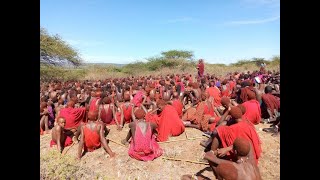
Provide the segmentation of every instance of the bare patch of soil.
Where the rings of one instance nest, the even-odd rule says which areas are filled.
[[[75,160],[77,153],[78,145],[75,145],[70,148],[65,156],[61,157],[54,149],[49,146],[51,138],[50,134],[40,136],[40,147],[41,179],[61,179],[65,178],[78,179],[118,179],[122,180],[131,179],[178,180],[185,174],[194,174],[199,172],[204,176],[210,179],[216,179],[208,165],[190,163],[178,161],[164,160],[164,156],[195,161],[199,161],[203,153],[204,148],[199,145],[200,141],[208,138],[203,136],[201,131],[195,129],[187,128],[186,130],[188,138],[197,137],[202,137],[199,139],[182,141],[167,143],[161,143],[160,145],[165,151],[162,156],[150,162],[146,162],[138,161],[129,157],[128,152],[128,147],[124,147],[112,142],[108,142],[110,147],[117,154],[116,158],[110,158],[105,152],[103,148],[88,153],[84,155],[80,162]],[[273,137],[270,133],[263,132],[261,129],[270,125],[258,124],[256,128],[262,142],[262,155],[259,161],[259,167],[262,175],[262,179],[269,180],[280,179],[280,136]],[[129,130],[127,124],[122,131],[117,131],[115,126],[110,126],[111,131],[107,137],[120,143],[120,142],[126,135]],[[170,140],[186,139],[185,132],[177,137],[171,137]]]

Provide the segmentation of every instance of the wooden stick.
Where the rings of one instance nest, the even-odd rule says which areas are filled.
[[[112,142],[121,146],[126,147],[126,146],[121,143],[120,143],[109,138],[106,140],[108,140]]]
[[[66,154],[71,147],[76,143],[74,142],[73,142],[68,149],[67,149],[64,151],[63,149],[62,156]]]
[[[189,139],[187,135],[187,134],[186,130],[185,133],[186,139]]]
[[[161,158],[167,160],[180,161],[192,163],[200,164],[209,165],[209,163],[197,161],[188,160],[180,159],[165,157]]]
[[[197,137],[193,138],[183,139],[173,140],[161,142],[158,142],[158,144],[168,143],[173,142],[185,141],[190,140],[202,139],[204,137]]]
[[[210,138],[210,135],[203,133],[202,135],[208,138]]]

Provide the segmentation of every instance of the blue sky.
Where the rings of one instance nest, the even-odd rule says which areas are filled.
[[[175,49],[180,50],[189,50],[194,52],[195,58],[201,58],[210,63],[223,63],[228,64],[241,59],[257,57],[269,59],[274,55],[280,55],[280,0],[153,0],[58,0],[40,0],[40,25],[48,30],[49,34],[59,34],[67,42],[80,52],[81,57],[86,62],[128,63],[159,55],[163,51]]]

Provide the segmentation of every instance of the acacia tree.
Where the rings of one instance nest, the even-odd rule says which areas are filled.
[[[70,63],[73,65],[77,66],[81,64],[81,58],[79,57],[79,53],[73,48],[59,37],[59,35],[49,35],[45,28],[40,28],[40,63],[42,64],[58,66],[59,65],[66,62]]]
[[[178,59],[182,58],[183,59],[192,60],[194,55],[192,51],[188,51],[174,50],[169,50],[171,51],[161,52],[161,54],[162,56],[167,59]]]

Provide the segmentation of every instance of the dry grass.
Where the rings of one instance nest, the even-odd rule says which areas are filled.
[[[110,159],[102,148],[90,153],[85,154],[80,162],[75,161],[78,145],[72,146],[65,157],[61,157],[54,149],[49,147],[50,135],[40,136],[40,145],[41,179],[114,179],[125,180],[129,179],[178,180],[182,175],[195,173],[199,172],[206,177],[211,179],[215,179],[213,173],[207,165],[176,161],[165,160],[160,157],[150,162],[143,162],[133,159],[128,156],[128,148],[120,146],[110,141],[109,145],[113,151],[117,153],[117,158]],[[259,128],[268,127],[268,125],[258,124],[256,128],[263,143],[262,146],[263,151],[262,156],[259,162],[259,167],[262,175],[262,179],[271,180],[280,179],[280,137],[273,137],[269,134],[259,130]],[[173,157],[183,159],[198,161],[203,153],[203,148],[199,144],[202,139],[192,140],[159,144],[164,150],[163,156]],[[125,137],[129,129],[126,125],[122,131],[118,132],[114,126],[110,126],[111,132],[107,137],[119,142]],[[202,136],[199,130],[187,128],[186,131],[189,138]],[[181,139],[186,139],[184,133],[177,137],[171,137],[170,140]]]
[[[135,71],[131,74],[127,74],[122,72],[114,72],[109,70],[103,71],[98,71],[94,68],[88,69],[86,75],[80,80],[86,80],[84,79],[93,80],[111,78],[116,78],[125,77],[133,75],[135,76],[162,75],[172,74],[172,73],[176,74],[191,73],[192,75],[196,75],[197,71],[195,67],[191,67],[189,66],[184,69],[178,67],[172,68],[170,68],[166,67],[156,71],[149,71],[145,70],[141,71]],[[246,65],[239,67],[233,66],[211,65],[206,65],[205,68],[205,73],[214,74],[218,76],[225,76],[227,73],[240,72],[254,71],[259,69],[256,65],[252,64],[248,64],[250,65]],[[279,65],[270,65],[269,67],[268,65],[268,70],[274,70],[279,71],[280,69]]]

